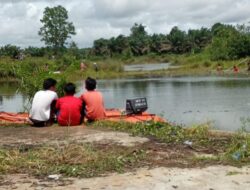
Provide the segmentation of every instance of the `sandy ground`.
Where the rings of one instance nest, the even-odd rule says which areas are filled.
[[[123,146],[133,146],[139,143],[146,143],[149,139],[141,137],[134,137],[126,133],[121,132],[109,131],[97,130],[84,127],[86,126],[66,127],[56,127],[38,128],[27,127],[13,128],[0,128],[0,145],[5,146],[29,145],[38,145],[46,143],[49,144],[58,143],[66,141],[87,142],[91,143],[93,142],[97,142],[100,144],[114,143]]]
[[[211,166],[204,168],[186,168],[164,167],[159,167],[151,169],[145,168],[141,168],[129,173],[119,174],[114,173],[109,175],[100,177],[87,179],[69,178],[64,178],[60,177],[58,180],[46,178],[38,179],[34,177],[22,174],[0,176],[0,190],[16,189],[19,190],[45,190],[49,189],[57,190],[61,189],[62,190],[84,190],[89,189],[112,190],[121,190],[119,189],[134,190],[140,189],[151,190],[180,189],[189,190],[225,190],[250,190],[250,166],[239,168],[228,166]],[[0,146],[18,146],[22,144],[29,145],[37,145],[45,143],[55,143],[68,141],[72,140],[81,142],[110,143],[118,144],[122,146],[133,146],[144,143],[149,141],[149,139],[140,137],[135,137],[131,136],[126,133],[91,129],[81,126],[71,128],[53,127],[40,129],[38,128],[0,128]],[[155,158],[164,156],[166,152],[171,151],[164,148],[156,151],[164,150],[164,154],[157,154]],[[177,147],[170,150],[177,152]]]
[[[139,169],[135,172],[122,174],[113,174],[108,176],[88,179],[76,179],[72,178],[55,180],[46,180],[31,178],[25,175],[17,175],[5,176],[1,183],[0,190],[16,189],[19,190],[29,190],[33,189],[38,190],[47,190],[51,189],[56,190],[64,190],[68,189],[73,190],[85,190],[89,189],[106,190],[119,190],[123,189],[130,190],[136,190],[140,189],[147,190],[167,190],[171,189],[192,190],[250,190],[250,167],[237,168],[228,166],[213,166],[201,169],[197,168],[191,169],[169,168],[163,168],[147,169],[145,168]]]

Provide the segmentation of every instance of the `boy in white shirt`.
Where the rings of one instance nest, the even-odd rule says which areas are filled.
[[[49,125],[51,120],[51,116],[53,115],[53,109],[50,108],[55,107],[55,102],[58,98],[56,91],[56,88],[55,88],[57,81],[51,78],[47,78],[49,79],[45,79],[43,85],[43,90],[37,91],[33,99],[32,106],[30,113],[30,119],[35,127],[43,127]]]

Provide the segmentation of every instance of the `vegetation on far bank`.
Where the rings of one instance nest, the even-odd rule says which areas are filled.
[[[4,58],[0,59],[0,79],[20,79],[24,75],[39,75],[54,76],[58,78],[65,77],[74,81],[83,79],[88,76],[92,76],[98,79],[124,78],[128,77],[132,78],[141,77],[150,77],[150,75],[163,76],[176,76],[195,75],[214,74],[218,74],[216,71],[218,65],[221,65],[225,74],[232,74],[234,64],[238,67],[240,71],[239,73],[248,74],[248,62],[250,58],[244,58],[236,60],[221,60],[213,61],[209,59],[206,52],[196,54],[185,54],[181,55],[169,54],[163,55],[151,54],[138,57],[134,57],[127,60],[123,60],[119,57],[113,58],[99,58],[87,60],[84,60],[85,68],[81,71],[80,66],[81,60],[78,60],[71,56],[65,56],[55,59],[45,57],[41,58],[28,57],[23,60],[14,60],[10,58]],[[158,70],[149,72],[145,71],[124,72],[124,65],[135,64],[146,64],[150,63],[170,63],[175,66],[180,66],[175,68]],[[96,71],[93,63],[97,63],[98,71]]]

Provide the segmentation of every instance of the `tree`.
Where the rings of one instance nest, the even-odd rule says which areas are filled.
[[[204,48],[210,43],[212,38],[212,34],[210,30],[202,27],[201,29],[192,29],[188,30],[188,40],[190,45],[191,43],[191,47],[194,53],[199,52]]]
[[[0,48],[0,56],[10,56],[12,58],[18,58],[18,56],[21,52],[21,51],[20,47],[16,47],[18,46],[7,44],[9,45],[6,45]]]
[[[237,45],[241,43],[238,40],[239,37],[240,39],[240,34],[235,27],[231,25],[227,25],[217,24],[214,28],[215,24],[212,28],[213,36],[212,43],[210,44],[209,51],[213,60],[226,60],[233,59],[237,58],[238,51],[238,49],[236,54],[235,50],[236,49],[235,47],[237,41]]]
[[[63,48],[66,43],[66,39],[71,38],[71,35],[75,35],[75,27],[74,27],[72,22],[68,22],[68,14],[67,10],[63,7],[59,5],[60,6],[52,7],[53,8],[46,7],[43,14],[44,14],[42,19],[39,21],[41,21],[43,25],[38,33],[41,37],[42,35],[41,41],[44,41],[46,45],[53,48],[56,54],[58,50]]]
[[[221,27],[222,29],[225,25],[221,23],[216,23],[211,27],[211,31],[214,36],[218,34],[217,33],[221,30]]]
[[[166,35],[160,34],[153,34],[151,37],[150,44],[150,48],[151,52],[160,53],[165,53],[170,51],[172,47],[171,44],[172,43],[168,40]]]
[[[80,59],[81,57],[79,49],[77,45],[73,40],[72,42],[70,42],[67,50],[68,54],[75,57],[76,59]]]
[[[129,48],[129,43],[128,38],[122,35],[119,35],[119,36],[115,38],[113,37],[109,39],[109,43],[108,45],[110,50],[111,56],[114,54],[122,54],[125,50]]]
[[[187,39],[187,35],[185,31],[181,31],[177,26],[174,26],[171,30],[169,34],[167,36],[168,39],[171,43],[173,47],[172,51],[175,53],[184,53],[190,51],[191,47],[190,43],[189,45]]]
[[[46,49],[42,47],[43,48],[39,48],[30,46],[27,48],[26,47],[24,51],[25,55],[29,55],[33,57],[43,57],[45,55],[46,51]]]
[[[143,55],[148,53],[150,49],[149,45],[150,40],[148,35],[145,29],[145,28],[146,27],[141,24],[139,24],[135,23],[133,27],[129,30],[131,30],[130,41],[130,46],[132,51],[134,55]]]
[[[96,40],[95,39],[93,48],[95,55],[100,56],[110,56],[109,41],[109,40],[102,38]]]

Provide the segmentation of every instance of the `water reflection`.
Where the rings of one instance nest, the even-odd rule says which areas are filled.
[[[242,126],[241,118],[248,118],[250,110],[250,79],[244,78],[203,77],[184,77],[182,78],[167,78],[145,79],[136,79],[102,80],[98,81],[98,89],[103,93],[105,101],[105,106],[108,108],[124,108],[126,100],[127,99],[138,97],[146,97],[149,105],[149,111],[152,113],[160,114],[170,121],[180,124],[190,125],[205,122],[212,122],[215,127],[224,130],[236,130]],[[22,111],[25,99],[21,94],[16,94],[17,85],[4,83],[6,84],[1,84],[0,93],[0,111],[11,111],[13,112]],[[77,84],[78,88],[78,97],[83,91],[83,81],[79,81]]]
[[[23,112],[26,99],[22,94],[17,93],[18,85],[18,83],[16,82],[0,82],[0,111],[13,112]]]
[[[17,82],[0,82],[0,95],[7,99],[12,99],[14,95],[15,96],[17,92],[17,86],[18,86]]]
[[[0,106],[2,106],[3,102],[3,97],[4,96],[0,95]]]
[[[195,123],[209,122],[213,123],[214,127],[227,130],[235,130],[243,125],[242,124],[239,118],[247,118],[250,110],[250,100],[249,96],[250,90],[250,80],[243,78],[231,78],[209,77],[191,78],[167,78],[153,79],[119,80],[99,81],[99,89],[103,92],[105,99],[106,107],[119,107],[124,108],[126,99],[137,97],[145,97],[148,99],[149,107],[149,111],[153,113],[161,114],[170,121],[181,124],[191,125]]]

